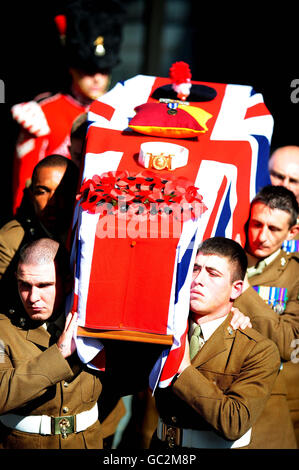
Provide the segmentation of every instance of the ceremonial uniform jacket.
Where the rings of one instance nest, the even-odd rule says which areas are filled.
[[[26,185],[26,182],[31,181],[32,172],[35,165],[47,155],[56,154],[62,155],[70,158],[69,148],[71,128],[74,121],[80,114],[87,111],[87,107],[78,102],[75,98],[68,94],[58,93],[51,96],[50,94],[41,95],[31,102],[18,104],[13,107],[13,116],[21,126],[20,133],[18,137],[14,158],[13,169],[13,214],[21,203],[23,191]]]
[[[21,318],[19,323],[14,324],[15,321],[0,313],[1,349],[0,372],[0,414],[12,413],[23,416],[38,415],[46,415],[56,417],[74,415],[92,408],[98,400],[102,387],[99,378],[83,366],[74,354],[67,360],[63,358],[56,344],[57,338],[53,339],[43,326],[35,327]],[[102,436],[100,423],[98,419],[93,425],[81,432],[69,434],[64,440],[61,435],[47,435],[33,434],[10,429],[0,424],[0,447],[19,449],[51,449],[66,448],[79,449],[83,448],[98,449],[102,448]]]
[[[252,427],[251,443],[245,448],[283,448],[286,429],[284,425],[284,419],[288,420],[289,432],[293,431],[286,403],[280,400],[275,404],[281,405],[276,421],[276,428],[261,419],[267,402],[272,398],[271,392],[278,375],[280,360],[278,351],[274,343],[250,327],[243,330],[233,330],[230,326],[231,315],[220,325],[193,359],[191,365],[182,372],[171,386],[165,389],[158,389],[156,393],[156,402],[159,415],[166,424],[188,429],[207,430],[214,430],[228,440],[237,440]],[[263,426],[257,426],[258,421],[262,421]]]
[[[264,269],[262,273],[253,276],[249,278],[250,286],[263,286],[260,296],[253,287],[248,288],[234,303],[244,314],[250,317],[253,327],[262,334],[275,342],[279,350],[282,361],[282,375],[286,385],[286,390],[288,403],[295,428],[297,439],[297,444],[299,447],[299,382],[298,351],[299,325],[299,253],[287,253],[281,250],[278,256],[268,265]],[[287,300],[281,303],[283,310],[270,305],[266,303],[269,299],[270,289],[272,287],[287,288]],[[278,289],[276,297],[279,297],[280,292]],[[266,299],[261,298],[262,294]]]

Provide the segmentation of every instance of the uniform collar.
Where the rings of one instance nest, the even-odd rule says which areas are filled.
[[[256,274],[260,274],[264,269],[267,266],[278,257],[281,252],[281,251],[280,247],[279,249],[267,257],[263,259],[259,260],[257,264],[248,268],[247,269],[247,273],[249,277],[250,277]]]
[[[209,321],[202,324],[200,324],[201,329],[203,338],[205,342],[209,339],[219,326],[224,322],[227,317],[227,314],[226,316],[212,320]],[[192,336],[194,330],[197,325],[192,319],[190,323],[189,335]]]

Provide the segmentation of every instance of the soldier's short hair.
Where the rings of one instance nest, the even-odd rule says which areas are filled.
[[[76,183],[78,176],[78,169],[72,160],[68,158],[58,154],[53,154],[47,156],[37,163],[33,170],[32,177],[32,184],[34,187],[39,169],[47,167],[48,168],[67,168],[65,178],[68,178],[71,182],[72,180],[76,188]]]
[[[63,245],[52,239],[48,238],[41,238],[29,243],[24,245],[21,249],[19,255],[19,259],[18,264],[34,265],[38,265],[49,264],[53,262],[55,263],[57,273],[65,280],[70,273],[70,268],[68,251],[66,249]]]
[[[204,255],[214,255],[226,258],[232,266],[231,275],[231,281],[233,282],[237,280],[244,280],[248,264],[246,253],[240,244],[233,240],[228,238],[218,236],[220,237],[213,237],[205,240],[199,245],[197,253],[201,252]]]
[[[299,208],[297,200],[293,192],[282,186],[267,185],[260,190],[253,199],[251,203],[251,209],[254,203],[262,203],[271,209],[278,209],[286,212],[290,214],[290,221],[289,226],[291,227],[297,223],[297,219],[299,214]]]

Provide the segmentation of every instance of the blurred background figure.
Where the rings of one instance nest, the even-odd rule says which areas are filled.
[[[281,186],[285,187],[294,193],[299,204],[299,146],[291,145],[277,148],[271,155],[270,157],[268,166],[272,185]]]
[[[20,126],[15,152],[13,166],[13,195],[12,208],[14,215],[21,202],[23,191],[31,177],[33,168],[41,159],[51,154],[59,154],[70,158],[69,150],[71,129],[74,121],[79,115],[87,111],[92,101],[98,98],[108,91],[112,69],[118,64],[122,35],[122,27],[125,16],[125,11],[121,1],[111,0],[102,2],[83,0],[74,0],[67,2],[64,14],[57,15],[55,19],[63,47],[63,51],[70,78],[66,90],[54,94],[48,93],[41,94],[31,101],[17,104],[12,107],[12,115]]]
[[[299,204],[299,146],[293,145],[279,147],[273,151],[269,158],[268,167],[272,185],[279,186],[283,186],[292,191],[296,198]],[[297,233],[293,240],[285,240],[283,243],[283,249],[288,253],[299,251],[299,233]]]

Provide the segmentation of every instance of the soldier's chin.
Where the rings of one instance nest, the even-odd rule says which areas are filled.
[[[88,98],[93,99],[91,100],[95,100],[101,97],[105,92],[101,90],[100,90],[96,92],[89,92],[88,94]]]
[[[42,322],[47,320],[48,318],[48,316],[46,312],[42,311],[36,312],[38,311],[32,311],[31,308],[28,312],[27,310],[28,315],[30,316],[31,320],[38,321],[42,321]]]
[[[256,258],[264,258],[270,255],[271,254],[269,249],[265,248],[261,249],[256,249],[253,254]]]

